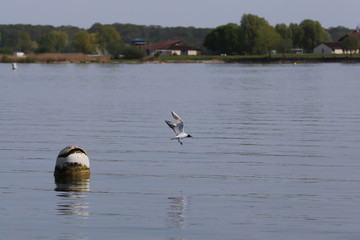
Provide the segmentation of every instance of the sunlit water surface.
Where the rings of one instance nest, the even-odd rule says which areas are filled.
[[[332,64],[263,65],[215,64],[85,64],[20,64],[18,70],[13,71],[10,64],[0,64],[0,203],[0,219],[1,239],[312,239],[358,239],[360,235],[360,65]],[[79,145],[87,151],[91,166],[91,177],[82,181],[55,182],[53,172],[57,155],[66,145]],[[183,140],[183,145],[169,139],[175,135],[163,120],[172,120],[170,110],[177,112],[185,122],[185,130],[195,138]]]

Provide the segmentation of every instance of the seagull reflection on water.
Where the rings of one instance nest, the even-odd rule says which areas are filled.
[[[188,199],[185,197],[182,196],[178,197],[170,197],[167,199],[171,200],[170,207],[168,214],[169,219],[170,227],[179,229],[183,227],[185,219],[185,211],[187,208],[188,203]]]

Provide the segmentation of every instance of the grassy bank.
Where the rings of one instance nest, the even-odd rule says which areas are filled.
[[[14,62],[21,63],[106,63],[110,62],[110,57],[108,56],[94,56],[78,53],[61,54],[49,53],[43,53],[45,54],[40,54],[28,55],[24,57],[18,57],[6,55],[0,55],[0,62],[5,63],[10,63]]]
[[[169,56],[159,57],[159,61],[168,62],[213,62],[236,63],[289,63],[300,62],[309,63],[332,62],[356,62],[360,63],[360,54],[355,54],[351,56],[344,54],[285,54],[287,55],[279,54],[273,54],[270,58],[269,55],[248,55],[226,56]]]
[[[196,56],[171,56],[147,57],[140,60],[112,59],[108,56],[95,56],[78,53],[64,54],[53,54],[48,53],[44,54],[27,55],[26,57],[18,57],[6,55],[0,55],[0,63],[10,63],[14,62],[21,63],[162,63],[160,62],[169,63],[295,63],[293,62],[302,63],[300,62],[307,63],[335,62],[354,63],[360,63],[360,55],[358,54],[350,56],[351,55],[329,54],[289,54],[285,55],[281,54],[275,54],[270,57],[267,55],[249,55],[227,56],[210,56],[206,55]]]

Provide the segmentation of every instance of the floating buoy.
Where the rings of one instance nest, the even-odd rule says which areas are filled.
[[[166,62],[162,61],[161,64],[164,64]]]
[[[90,175],[90,168],[89,159],[84,149],[80,147],[76,146],[67,146],[59,152],[56,162],[54,173],[55,177],[64,176],[69,177],[82,177]]]
[[[12,69],[15,70],[17,69],[17,64],[16,63],[12,63]]]
[[[296,62],[292,63],[295,65],[296,65]]]

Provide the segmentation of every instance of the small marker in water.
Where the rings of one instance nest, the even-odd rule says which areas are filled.
[[[73,176],[77,177],[82,176],[89,176],[90,174],[90,168],[89,159],[85,151],[85,150],[80,147],[76,146],[67,146],[59,152],[56,162],[54,174],[56,176]]]

